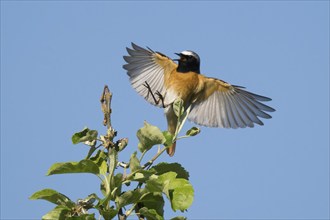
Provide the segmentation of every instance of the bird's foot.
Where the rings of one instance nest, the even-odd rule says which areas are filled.
[[[162,107],[165,108],[166,108],[166,105],[164,103],[164,96],[157,90],[154,94],[150,86],[147,82],[146,80],[145,83],[142,85],[147,88],[148,91],[147,98],[149,97],[149,93],[151,95],[156,105],[158,105],[161,100]],[[155,96],[155,94],[158,98],[158,100]]]

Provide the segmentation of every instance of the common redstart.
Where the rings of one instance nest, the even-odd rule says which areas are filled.
[[[132,43],[132,49],[127,48],[128,56],[123,57],[127,63],[122,67],[127,71],[132,87],[143,97],[150,103],[159,107],[164,107],[168,125],[168,131],[174,135],[177,125],[177,117],[174,112],[172,103],[178,98],[181,98],[186,108],[190,106],[189,120],[199,125],[210,127],[237,128],[254,127],[254,124],[264,125],[260,118],[268,119],[272,117],[265,112],[274,112],[276,110],[262,103],[271,99],[267,97],[259,95],[246,91],[244,87],[230,84],[222,80],[205,76],[200,73],[200,58],[197,53],[187,50],[175,54],[179,56],[179,59],[171,59],[162,53],[153,51],[149,48],[145,49]],[[167,148],[167,153],[172,157],[175,152],[176,142],[173,145]],[[151,90],[155,92],[162,101],[156,100],[154,95],[150,95]]]

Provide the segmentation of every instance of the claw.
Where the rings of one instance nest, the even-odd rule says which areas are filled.
[[[148,85],[147,81],[145,81],[144,84],[142,84],[146,89],[147,87],[148,92],[146,98],[147,100],[149,98],[150,92],[152,94],[151,88],[149,84]]]
[[[142,85],[146,88],[147,88],[148,91],[146,99],[148,99],[150,93],[156,105],[160,104],[159,103],[159,101],[162,101],[162,107],[165,108],[166,108],[166,107],[164,103],[164,98],[162,94],[157,90],[155,93],[155,95],[152,91],[151,87],[147,82],[146,80],[143,85],[142,83]],[[158,101],[155,96],[156,94],[158,97]]]
[[[164,103],[164,98],[162,94],[157,90],[155,94],[158,96],[158,102],[161,101],[162,103],[162,107],[165,108],[166,108],[165,104]]]

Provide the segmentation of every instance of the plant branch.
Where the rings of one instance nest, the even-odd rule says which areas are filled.
[[[142,154],[139,160],[140,164],[141,163],[143,158],[147,151],[146,149]]]
[[[103,92],[100,99],[102,112],[104,113],[104,117],[103,124],[105,127],[106,125],[109,130],[112,126],[111,125],[111,116],[112,110],[111,108],[112,94],[109,89],[107,85],[105,85],[103,91]]]
[[[144,168],[151,166],[156,159],[167,149],[167,147],[163,147],[154,157],[142,166],[142,169],[146,169]]]
[[[177,139],[177,137],[183,126],[185,122],[188,117],[189,113],[190,113],[191,105],[184,111],[185,112],[181,115],[179,115],[178,120],[177,126],[174,136],[173,141],[176,141]],[[183,116],[185,117],[183,117],[181,121],[181,118]],[[181,109],[180,110],[181,112]]]
[[[178,120],[178,122],[175,134],[174,133],[173,141],[174,141],[181,139],[186,137],[184,136],[177,138],[179,137],[177,137],[183,126],[187,118],[191,108],[191,104],[184,112],[182,115],[179,115]],[[165,146],[159,151],[158,152],[154,157],[142,166],[142,169],[144,169],[151,166],[156,159],[168,148]],[[140,159],[140,163],[141,161],[145,153],[146,152],[144,152],[141,157]],[[183,116],[184,116],[182,119],[180,118]],[[182,108],[181,106],[180,110],[181,112],[181,108]]]
[[[126,211],[125,216],[127,216],[127,217],[131,215],[132,211],[134,210],[136,205],[138,204],[136,203],[134,203],[130,209]]]

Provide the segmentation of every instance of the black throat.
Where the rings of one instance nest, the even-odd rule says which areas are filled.
[[[183,62],[179,62],[177,69],[177,72],[185,73],[190,72],[194,72],[199,74],[200,72],[200,67],[198,63],[191,63]]]

